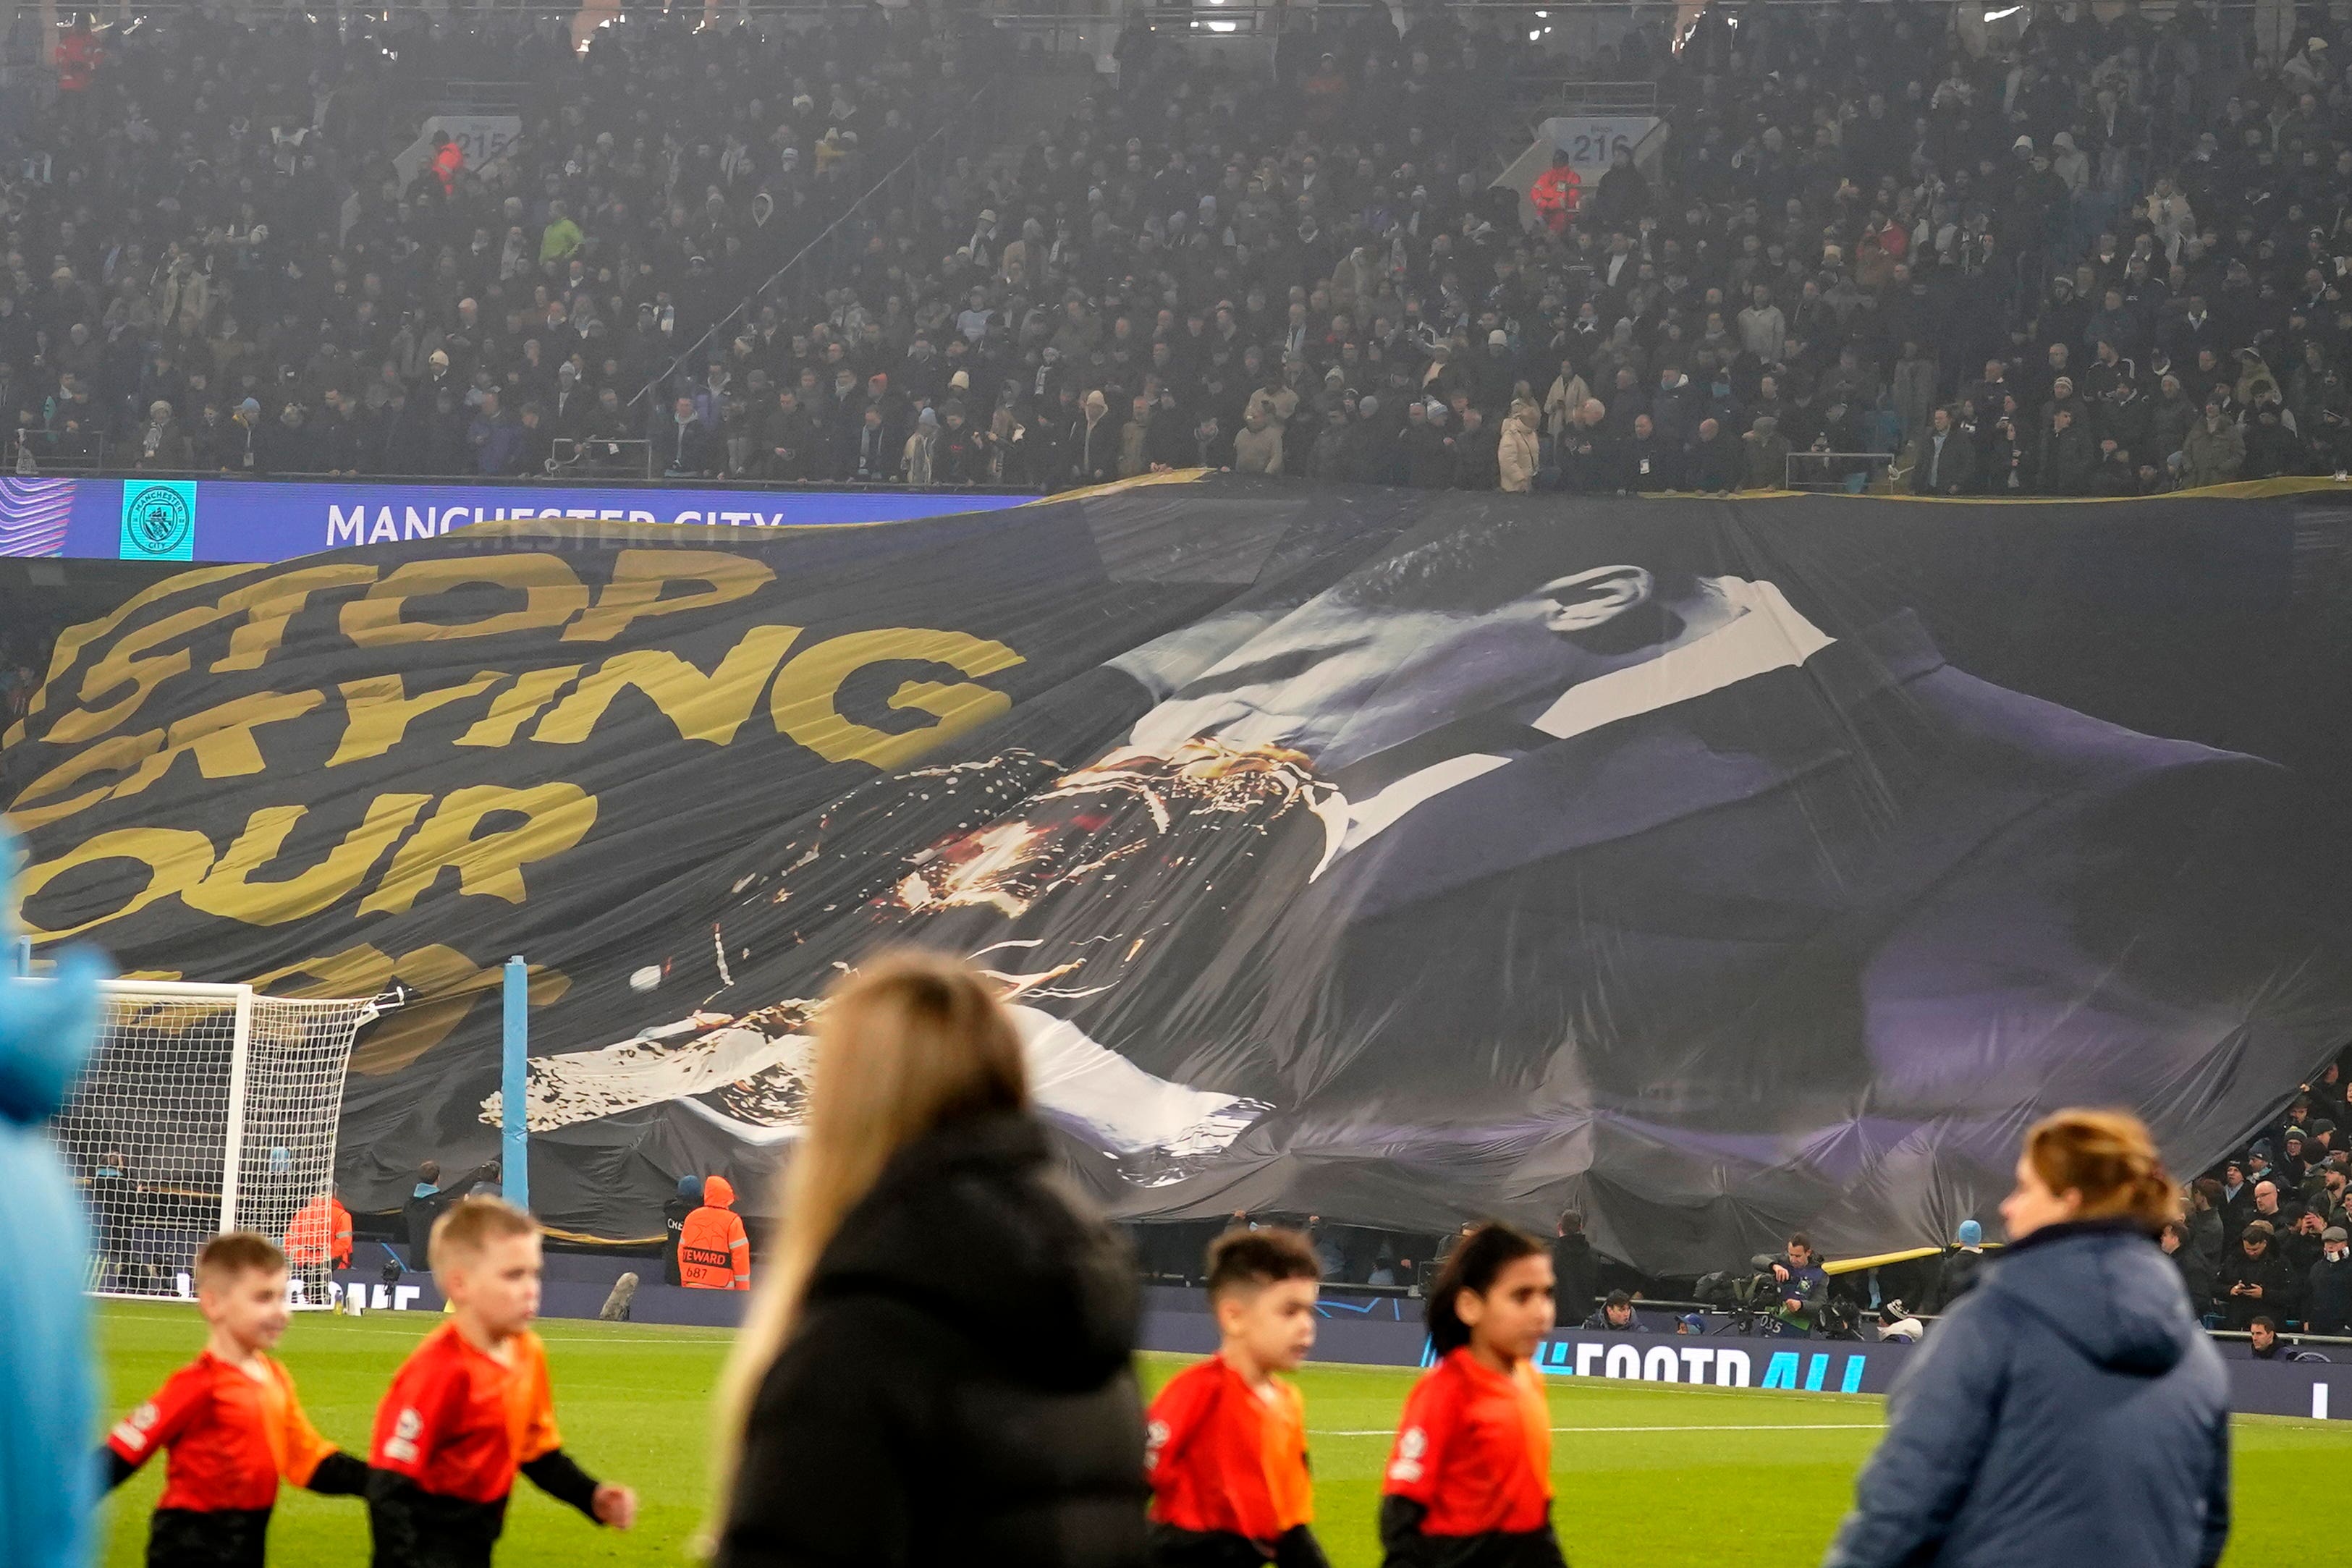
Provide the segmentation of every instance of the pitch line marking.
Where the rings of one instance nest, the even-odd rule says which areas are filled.
[[[1549,1428],[1554,1434],[1609,1434],[1780,1431],[1877,1430],[1885,1427],[1884,1422],[1849,1423],[1805,1423],[1785,1424],[1725,1424],[1557,1427]],[[1393,1428],[1310,1430],[1308,1435],[1318,1437],[1394,1437]]]

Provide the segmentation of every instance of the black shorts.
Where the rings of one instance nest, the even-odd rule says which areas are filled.
[[[1466,1536],[1418,1535],[1405,1552],[1391,1552],[1386,1558],[1387,1568],[1567,1568],[1553,1526],[1547,1524],[1539,1530],[1522,1532],[1494,1531]]]
[[[198,1511],[158,1508],[152,1517],[146,1561],[149,1568],[265,1568],[267,1532],[272,1510]]]
[[[1328,1568],[1328,1564],[1309,1526],[1293,1527],[1267,1549],[1243,1535],[1220,1531],[1192,1531],[1155,1521],[1149,1528],[1151,1568]]]
[[[489,1568],[493,1549],[501,1532],[507,1500],[483,1503],[425,1493],[406,1479],[378,1469],[370,1476],[371,1568]]]

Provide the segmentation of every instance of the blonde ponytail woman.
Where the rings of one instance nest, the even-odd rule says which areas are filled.
[[[719,1390],[714,1546],[719,1568],[845,1562],[879,1568],[951,1562],[1022,1563],[1024,1568],[1127,1568],[1144,1560],[1143,1429],[1129,1363],[1138,1309],[1134,1271],[1124,1247],[1068,1188],[1028,1102],[1021,1047],[1011,1021],[979,975],[953,960],[903,953],[867,966],[836,989],[822,1016],[806,1131],[782,1181],[780,1240]]]
[[[1825,1559],[1830,1568],[1934,1564],[1948,1568],[2079,1568],[2091,1563],[2135,1564],[2135,1568],[2209,1568],[2221,1558],[2230,1523],[2228,1390],[2221,1360],[2192,1314],[2179,1272],[2153,1239],[2177,1214],[2177,1191],[2141,1122],[2124,1112],[2065,1110],[2028,1131],[2011,1196],[2000,1205],[2011,1244],[1977,1271],[1976,1281],[1944,1314],[1892,1393],[1888,1431],[1857,1481],[1856,1502]]]

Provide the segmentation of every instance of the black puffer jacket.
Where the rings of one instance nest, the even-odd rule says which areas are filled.
[[[717,1568],[962,1563],[977,1568],[1129,1568],[1146,1558],[1143,1422],[1129,1361],[1139,1313],[1133,1265],[1122,1242],[1062,1184],[1042,1130],[1028,1119],[992,1115],[953,1125],[900,1152],[820,1259],[799,1324],[754,1399]]]

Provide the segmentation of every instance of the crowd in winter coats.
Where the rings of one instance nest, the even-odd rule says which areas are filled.
[[[1956,34],[1952,14],[1882,6],[1709,9],[1675,49],[1663,9],[1559,74],[1655,79],[1668,134],[1646,169],[1627,155],[1542,214],[1492,174],[1524,145],[1492,87],[1544,65],[1502,22],[1421,5],[1336,12],[1286,30],[1275,59],[1173,48],[1139,22],[1122,33],[1118,83],[1006,151],[961,133],[866,203],[772,288],[762,283],[965,104],[973,83],[1012,79],[997,33],[912,8],[713,28],[635,16],[577,50],[562,19],[233,19],[178,9],[100,40],[82,86],[6,126],[7,272],[0,287],[0,395],[37,463],[237,473],[541,474],[551,461],[617,474],[1058,488],[1191,465],[1424,486],[1611,493],[1879,484],[1936,495],[2115,495],[2342,469],[2352,457],[2352,68],[2331,18],[2292,38],[2259,37],[2252,11],[2037,11],[2013,40]],[[521,141],[481,168],[444,155],[404,180],[387,155],[415,135],[434,83],[460,67],[527,83]]]
[[[696,399],[695,470],[744,469],[756,419],[740,330],[788,353],[776,307],[737,316],[741,302],[935,131],[960,123],[999,47],[981,19],[871,7],[739,28],[697,30],[700,14],[651,15],[590,33],[579,50],[565,18],[549,14],[252,14],[192,5],[66,36],[87,63],[47,104],[28,91],[0,106],[0,407],[11,455],[45,471],[480,475],[542,473],[552,455],[595,472],[641,472],[680,391]],[[402,157],[454,79],[514,94],[524,134],[504,149],[439,140],[415,163]],[[10,64],[37,81],[44,29],[26,11],[5,36]],[[831,324],[808,363],[878,351],[860,321]],[[881,260],[890,225],[877,218],[863,263]],[[812,475],[830,477],[835,450],[808,455]],[[699,356],[715,341],[719,375]]]
[[[2116,495],[2334,470],[2352,455],[2339,364],[2352,340],[2336,254],[2349,250],[2352,87],[2309,42],[2285,66],[2259,53],[2242,16],[2183,8],[2168,23],[2041,16],[2017,47],[1975,55],[1923,19],[1864,6],[1849,14],[1748,16],[1737,40],[1711,11],[1677,54],[1645,24],[1581,70],[1656,78],[1672,132],[1654,174],[1622,156],[1554,225],[1484,173],[1508,133],[1465,89],[1517,53],[1473,19],[1414,9],[1403,32],[1365,15],[1286,41],[1270,78],[1161,49],[1130,26],[1120,80],[971,189],[938,231],[955,249],[902,303],[911,325],[832,382],[831,429],[854,433],[865,403],[880,404],[886,452],[932,407],[976,454],[932,478],[1056,488],[1191,465],[1411,486],[1613,494],[1883,483],[1919,494]],[[832,477],[878,475],[841,450]],[[850,312],[872,308],[856,286],[830,302]]]
[[[2242,1330],[2263,1319],[2273,1330],[2352,1335],[2352,1152],[2347,1152],[2347,1131],[2352,1131],[2352,1075],[2340,1061],[2328,1067],[2274,1123],[2252,1140],[2247,1148],[2191,1185],[2186,1218],[2168,1229],[2164,1244],[2179,1269],[2195,1310],[2211,1324]]]

